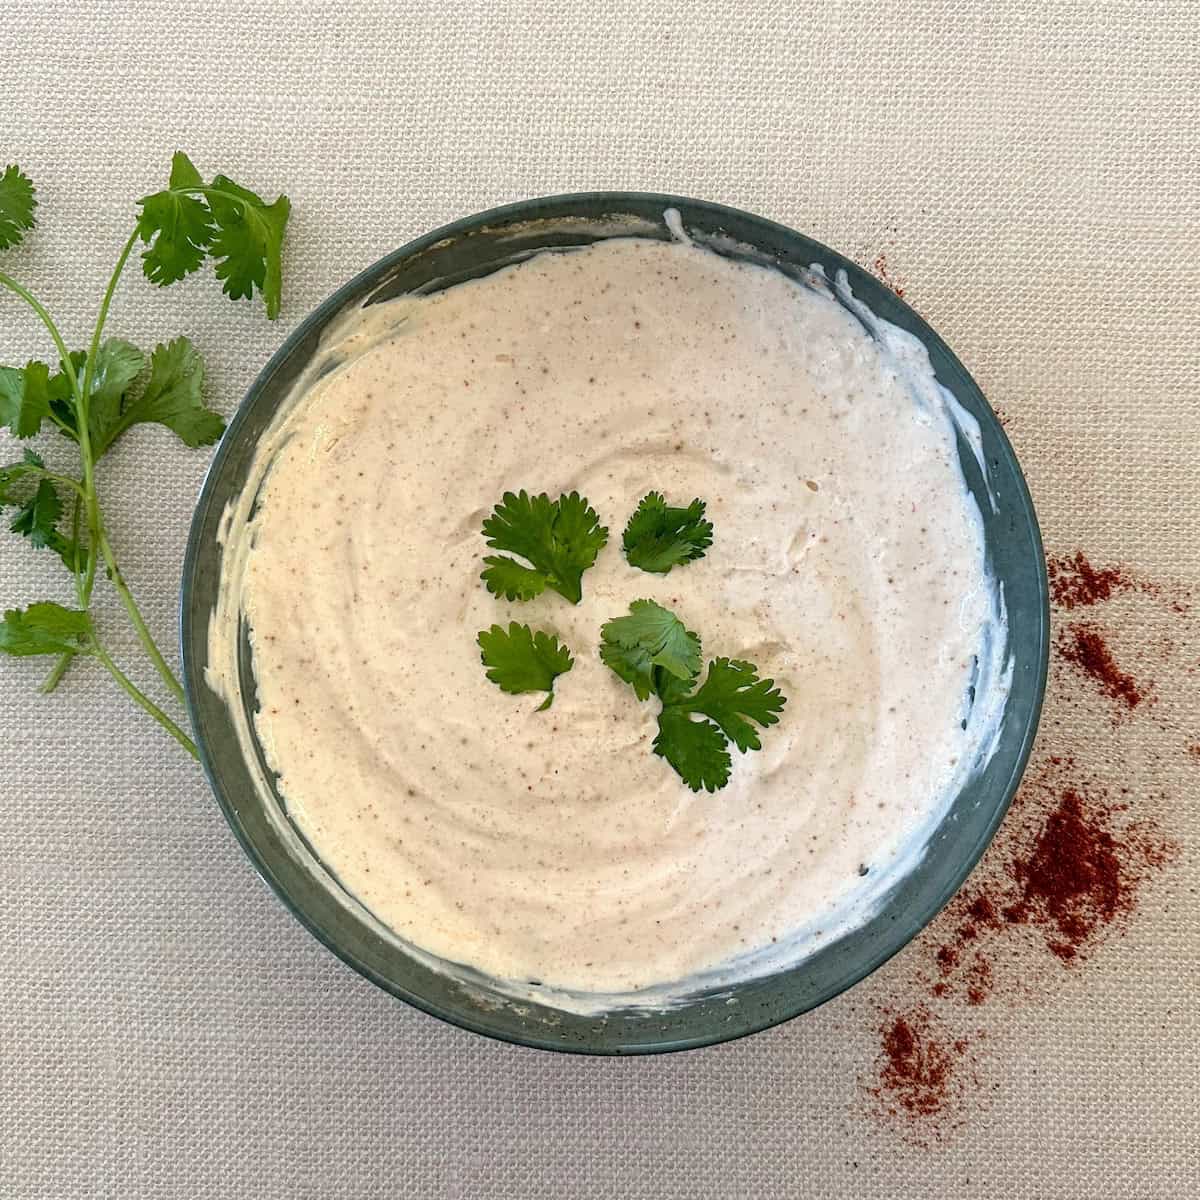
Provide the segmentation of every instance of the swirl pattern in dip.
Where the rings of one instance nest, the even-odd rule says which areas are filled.
[[[369,309],[341,331],[258,446],[260,481],[227,518],[227,620],[215,621],[210,683],[228,692],[236,675],[229,632],[241,613],[250,625],[260,709],[255,726],[292,820],[347,890],[406,942],[442,960],[476,969],[518,994],[531,981],[581,1009],[630,999],[650,1002],[788,965],[868,913],[884,889],[910,868],[960,785],[990,752],[1006,683],[993,658],[1003,607],[986,569],[979,513],[963,482],[958,444],[971,445],[972,429],[934,379],[922,346],[815,278],[809,284],[684,243],[617,237],[584,249],[543,254],[474,282]],[[737,755],[728,787],[696,795],[651,750],[655,704],[642,704],[598,659],[599,626],[643,595],[670,607],[703,638],[705,655],[748,658],[782,687],[789,704],[757,753]],[[505,490],[584,493],[611,531],[577,607],[551,592],[525,604],[500,601],[481,585],[482,520]],[[576,655],[549,712],[535,712],[540,696],[508,697],[484,678],[475,633],[511,619],[554,630]],[[620,554],[620,530],[640,498],[653,488],[679,504],[703,497],[716,532],[706,557],[662,577],[635,571]]]

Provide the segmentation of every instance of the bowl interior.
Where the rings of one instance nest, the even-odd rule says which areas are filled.
[[[813,1008],[867,975],[911,939],[952,896],[987,845],[1018,784],[1035,732],[1045,680],[1049,623],[1044,562],[1036,518],[1013,451],[980,390],[951,351],[922,319],[883,285],[839,254],[789,229],[737,210],[679,197],[632,193],[592,193],[530,201],[471,217],[419,239],[377,263],[333,295],[295,331],[253,384],[217,451],[194,515],[184,568],[181,615],[182,651],[190,713],[205,769],[230,824],[259,872],[311,931],[350,965],[386,990],[434,1015],[488,1036],[550,1049],[615,1054],[685,1049],[752,1033]],[[1013,676],[995,753],[952,803],[917,869],[897,882],[874,917],[787,971],[686,1000],[666,1011],[618,1010],[601,1017],[582,1016],[541,1003],[510,999],[481,978],[453,978],[409,951],[341,888],[290,824],[260,753],[244,754],[231,712],[205,682],[210,630],[223,571],[218,525],[228,501],[239,494],[247,479],[257,440],[315,350],[324,328],[346,309],[416,291],[432,291],[494,270],[549,247],[579,245],[612,236],[671,237],[663,216],[676,209],[686,230],[721,253],[768,262],[799,273],[818,266],[830,280],[845,270],[852,292],[881,318],[917,336],[927,347],[937,378],[980,424],[983,470],[969,446],[958,446],[967,482],[979,502],[990,566],[1003,587]],[[238,657],[243,706],[251,713],[255,704],[250,648],[243,631]]]

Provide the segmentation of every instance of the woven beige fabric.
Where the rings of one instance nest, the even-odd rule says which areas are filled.
[[[579,0],[306,4],[157,0],[115,5],[0,0],[0,163],[17,159],[41,188],[40,230],[3,265],[35,288],[80,342],[131,220],[132,199],[163,182],[172,149],[294,201],[281,322],[222,300],[210,275],[160,293],[131,271],[117,297],[110,331],[141,343],[187,331],[208,358],[211,398],[227,412],[289,328],[338,283],[410,237],[470,211],[530,195],[599,187],[676,191],[737,205],[790,224],[891,275],[959,353],[1006,418],[1038,504],[1048,549],[1127,563],[1156,580],[1200,580],[1196,318],[1200,315],[1200,8],[1195,3],[924,0],[902,4]],[[95,671],[76,670],[55,698],[35,695],[41,664],[0,661],[0,1197],[380,1198],[385,1196],[656,1200],[737,1197],[1189,1198],[1200,1193],[1197,847],[1200,762],[1182,747],[1200,739],[1194,628],[1149,598],[1128,597],[1108,611],[1115,653],[1136,672],[1156,654],[1154,719],[1114,721],[1111,704],[1053,696],[1045,731],[1154,810],[1183,854],[1147,891],[1126,935],[1106,941],[1083,970],[1051,972],[1021,1001],[999,998],[968,1016],[982,1053],[962,1117],[925,1148],[870,1114],[861,1089],[879,1049],[877,1005],[910,1000],[926,947],[915,945],[862,986],[814,1014],[734,1045],[647,1061],[584,1061],[491,1044],[405,1008],[351,973],[312,940],[253,876],[197,769]],[[208,456],[139,430],[106,461],[102,489],[122,562],[156,632],[171,646],[186,524]],[[68,597],[51,562],[0,536],[0,603]],[[0,301],[0,362],[48,351],[22,310]],[[135,649],[107,598],[100,619],[126,659]]]

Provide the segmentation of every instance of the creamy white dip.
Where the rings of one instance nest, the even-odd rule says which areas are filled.
[[[955,793],[991,750],[1006,682],[995,661],[1004,615],[985,566],[979,513],[964,484],[954,432],[975,445],[978,433],[934,380],[923,346],[813,277],[810,286],[683,242],[622,238],[534,259],[428,297],[383,304],[344,324],[260,444],[255,487],[227,516],[223,606],[213,623],[211,684],[234,697],[236,619],[248,621],[260,707],[255,726],[291,819],[346,889],[399,937],[429,955],[478,970],[518,996],[534,981],[565,1006],[602,1008],[621,999],[652,1003],[794,962],[869,913],[883,891],[912,866]],[[641,596],[659,600],[702,636],[705,655],[751,659],[788,697],[780,724],[763,732],[763,750],[734,756],[731,783],[715,794],[693,793],[651,748],[657,704],[643,703],[598,660],[599,626]],[[582,492],[611,531],[576,607],[552,592],[525,604],[500,601],[481,584],[482,522],[504,491]],[[511,619],[555,631],[576,656],[549,711],[535,712],[542,696],[507,696],[485,678],[475,633]],[[677,505],[704,498],[715,533],[706,557],[659,577],[628,566],[619,534],[638,501],[653,488]]]

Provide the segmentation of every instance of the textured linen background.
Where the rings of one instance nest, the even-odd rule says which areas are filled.
[[[40,229],[4,266],[39,291],[73,341],[81,343],[140,194],[162,184],[173,149],[293,203],[281,321],[222,299],[210,273],[163,293],[129,271],[108,330],[142,344],[187,331],[208,358],[210,397],[227,413],[289,328],[338,283],[414,235],[470,211],[532,195],[598,187],[678,191],[740,206],[792,225],[870,265],[879,255],[1005,413],[1036,498],[1048,546],[1186,581],[1200,578],[1197,379],[1200,9],[1195,3],[723,3],[526,2],[229,5],[196,0],[108,5],[0,0],[0,162],[19,160],[40,187]],[[378,992],[325,952],[260,884],[229,833],[199,771],[95,670],[76,669],[55,698],[35,695],[42,664],[3,661],[0,703],[0,1197],[366,1197],[659,1198],[856,1196],[1183,1197],[1198,1193],[1197,765],[1170,758],[1163,733],[1115,732],[1107,719],[1069,716],[1086,751],[1168,791],[1167,827],[1184,849],[1128,932],[1036,1003],[988,1009],[983,1104],[940,1144],[920,1150],[862,1114],[859,1081],[879,1050],[874,1004],[905,999],[915,947],[824,1010],[737,1044],[657,1060],[588,1061],[505,1047],[444,1026]],[[106,460],[102,488],[118,553],[156,633],[171,647],[186,525],[208,456],[143,428]],[[8,536],[0,538],[0,603],[67,596],[54,566]],[[24,312],[11,299],[0,304],[0,361],[49,352]],[[1185,696],[1161,699],[1175,730],[1199,730],[1193,679]],[[1132,653],[1161,634],[1135,605],[1117,647]],[[124,624],[110,606],[100,617],[119,651],[134,660]]]

